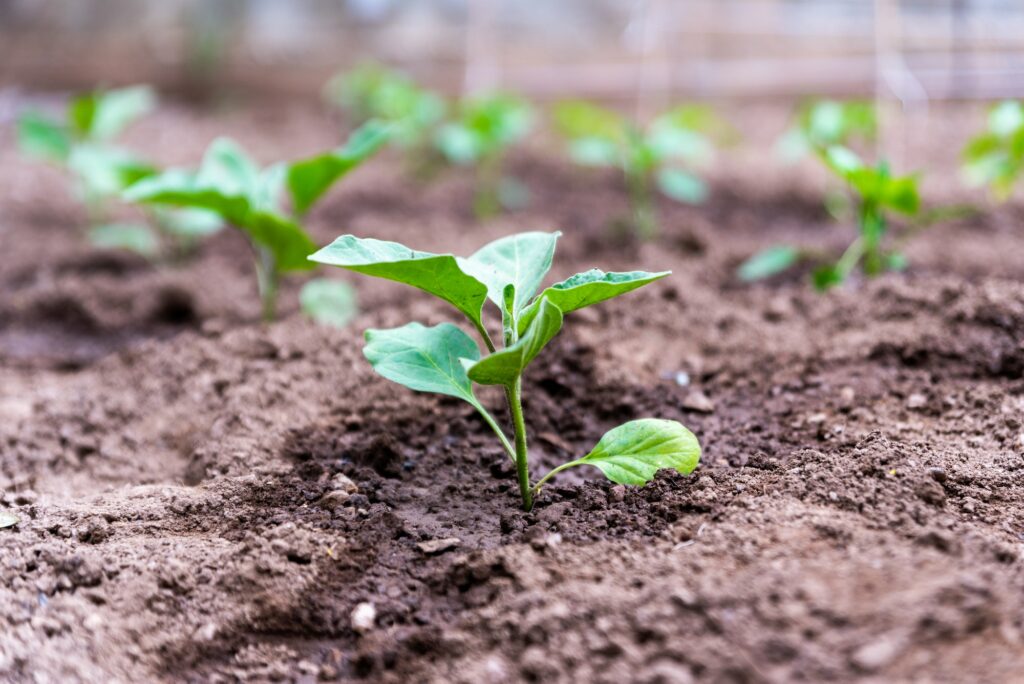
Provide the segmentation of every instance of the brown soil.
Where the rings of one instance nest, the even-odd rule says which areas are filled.
[[[525,390],[535,472],[586,451],[611,426],[643,415],[679,419],[694,430],[706,449],[701,467],[690,477],[664,474],[646,488],[623,488],[578,472],[555,481],[528,515],[519,510],[513,473],[487,428],[464,403],[407,391],[374,375],[360,353],[362,329],[455,318],[442,306],[393,284],[356,279],[363,312],[347,330],[317,327],[296,312],[297,281],[287,285],[280,322],[260,326],[249,257],[239,237],[223,232],[187,264],[155,265],[124,254],[92,251],[80,237],[82,217],[57,172],[19,159],[6,136],[0,142],[0,242],[0,490],[22,522],[0,533],[0,680],[13,682],[182,681],[555,682],[1015,682],[1024,672],[1024,244],[1014,204],[934,228],[911,246],[911,270],[817,296],[796,276],[745,288],[730,275],[738,262],[758,247],[785,239],[841,247],[850,231],[825,216],[813,167],[777,171],[763,142],[728,151],[714,174],[714,198],[702,208],[663,205],[663,236],[649,245],[607,235],[606,224],[626,208],[615,174],[579,175],[548,155],[526,152],[513,165],[534,193],[532,208],[476,226],[469,215],[469,180],[455,173],[423,187],[406,180],[397,159],[379,159],[336,189],[310,220],[319,243],[345,232],[400,240],[420,248],[464,253],[509,231],[560,228],[564,233],[553,278],[590,267],[674,269],[671,279],[571,318],[566,331],[530,370]],[[310,152],[336,142],[335,124],[310,108],[244,108],[207,116],[170,106],[132,131],[128,141],[165,163],[193,161],[213,135],[230,132],[265,160]],[[750,130],[778,132],[784,112],[768,109],[738,114]],[[933,201],[971,199],[940,173],[928,180]],[[919,151],[920,163],[947,169],[955,153],[946,143]],[[929,125],[964,132],[977,118],[952,110]]]

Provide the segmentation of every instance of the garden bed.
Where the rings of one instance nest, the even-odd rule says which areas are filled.
[[[456,172],[424,186],[406,179],[400,161],[385,154],[354,174],[315,210],[307,226],[320,245],[347,231],[440,252],[469,253],[489,240],[520,230],[563,230],[552,274],[557,279],[587,268],[673,270],[673,276],[618,300],[570,315],[566,331],[524,377],[532,459],[545,468],[586,452],[608,428],[637,417],[679,419],[704,445],[702,464],[691,477],[663,473],[646,488],[627,488],[572,472],[545,490],[532,513],[521,512],[513,467],[473,409],[453,399],[409,392],[376,376],[360,352],[364,328],[455,320],[447,307],[395,284],[331,273],[357,286],[362,313],[344,330],[315,325],[297,311],[298,278],[284,286],[280,321],[261,325],[247,246],[228,230],[207,241],[193,261],[165,266],[86,246],[78,210],[58,172],[18,158],[7,132],[0,141],[0,289],[0,490],[22,522],[0,532],[0,679],[7,681],[364,681],[508,682],[1013,681],[1024,669],[1024,236],[1013,202],[930,229],[909,248],[910,270],[819,295],[795,274],[747,287],[732,275],[739,262],[761,247],[784,240],[843,248],[853,231],[830,220],[821,205],[822,179],[802,168],[779,171],[769,156],[768,120],[783,125],[783,107],[746,111],[755,140],[724,154],[703,207],[662,206],[662,236],[646,244],[608,233],[608,221],[627,209],[616,173],[581,174],[550,153],[524,151],[512,166],[533,193],[530,208],[477,225],[472,216],[469,179]],[[132,129],[128,142],[164,163],[194,163],[212,136],[230,133],[264,161],[318,151],[338,142],[336,124],[311,107],[244,107],[211,116],[171,105]],[[960,201],[945,135],[918,155],[937,165],[924,188],[931,202]],[[963,111],[933,113],[932,130],[967,131]],[[500,396],[482,393],[499,412]]]

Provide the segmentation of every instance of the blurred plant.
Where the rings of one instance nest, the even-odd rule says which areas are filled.
[[[632,225],[642,238],[652,238],[658,230],[651,187],[656,184],[663,194],[677,201],[691,204],[703,202],[707,195],[707,187],[702,180],[687,169],[709,159],[713,153],[712,136],[723,136],[729,129],[710,109],[700,106],[681,106],[666,112],[645,129],[613,111],[583,101],[567,101],[555,106],[555,121],[558,129],[569,141],[570,156],[576,163],[586,166],[614,166],[622,169],[628,187],[633,216]]]
[[[280,278],[283,273],[312,269],[316,266],[306,258],[317,247],[297,221],[333,184],[372,155],[387,140],[388,128],[376,122],[369,122],[351,135],[349,141],[338,149],[290,164],[278,163],[261,170],[237,144],[226,138],[217,139],[209,147],[198,170],[171,169],[139,181],[125,191],[124,198],[137,203],[180,207],[213,212],[246,235],[254,251],[258,287],[262,303],[263,320],[274,319]],[[345,297],[346,284],[333,281],[324,285],[306,285],[317,289],[303,297],[303,308],[320,321],[332,318],[331,304]],[[281,197],[287,187],[295,215],[290,215],[281,208]],[[326,293],[333,287],[336,291],[333,298]]]
[[[1024,105],[1019,101],[1003,101],[989,111],[987,130],[971,140],[963,151],[964,165],[964,174],[969,183],[979,186],[987,185],[1000,202],[1008,199],[1024,165]]]
[[[415,322],[396,328],[366,331],[364,354],[379,375],[414,390],[452,396],[470,403],[495,433],[516,468],[523,508],[530,511],[535,497],[551,477],[567,468],[588,465],[597,468],[610,480],[625,485],[642,485],[652,480],[659,469],[669,468],[688,475],[697,466],[702,449],[693,433],[676,421],[649,418],[631,421],[607,432],[587,455],[558,466],[534,483],[530,478],[526,426],[522,403],[522,378],[527,366],[562,329],[565,316],[573,311],[616,297],[668,276],[668,272],[606,273],[597,269],[579,273],[536,294],[552,264],[558,233],[531,232],[511,235],[492,242],[467,258],[417,251],[397,243],[344,235],[310,257],[315,261],[410,285],[447,301],[467,317],[483,343],[487,354],[481,358],[479,343],[457,326],[447,322],[429,328]],[[512,441],[474,394],[473,384],[503,388],[512,421]],[[496,346],[484,322],[484,306],[489,299],[500,311],[502,337]]]
[[[845,281],[859,264],[867,277],[876,276],[886,270],[901,270],[906,267],[906,258],[898,248],[887,248],[884,242],[888,229],[890,211],[916,218],[920,211],[920,200],[917,175],[893,176],[884,160],[875,166],[865,165],[855,153],[843,146],[832,146],[825,150],[823,157],[829,169],[846,183],[857,208],[859,235],[838,259],[833,261],[815,253],[790,246],[774,246],[755,255],[739,267],[738,274],[742,280],[751,281],[771,276],[786,270],[801,261],[822,262],[812,272],[812,282],[817,289],[826,290]]]
[[[477,175],[474,208],[477,218],[486,219],[503,209],[517,209],[529,202],[528,192],[524,185],[514,179],[503,176],[503,161],[509,148],[523,139],[532,126],[533,114],[528,104],[519,98],[504,93],[486,96],[474,96],[460,102],[453,119],[441,126],[436,135],[435,143],[447,160],[458,165],[475,166]]]
[[[111,140],[132,123],[153,109],[157,98],[148,86],[135,86],[116,90],[96,91],[75,97],[70,101],[64,121],[58,121],[36,112],[29,112],[18,118],[17,137],[20,149],[28,155],[54,163],[71,175],[75,185],[75,193],[85,204],[89,217],[89,240],[97,246],[129,249],[152,257],[160,250],[160,238],[145,224],[110,222],[110,203],[119,199],[123,190],[137,181],[157,173],[157,169],[133,154],[112,144]],[[200,211],[165,211],[150,213],[152,224],[180,250],[186,250],[199,238],[220,229],[221,224],[215,215]]]
[[[405,153],[412,174],[423,179],[430,176],[441,161],[433,144],[437,129],[444,117],[446,108],[445,102],[439,95],[422,88],[402,73],[373,63],[367,63],[332,78],[325,88],[325,98],[347,111],[357,125],[373,119],[389,123],[392,127],[391,142]]]
[[[874,104],[867,101],[855,101],[814,100],[802,104],[796,112],[794,124],[780,139],[777,146],[780,154],[786,159],[795,160],[812,153],[823,156],[830,147],[839,145],[848,147],[874,141],[877,135],[877,119]]]

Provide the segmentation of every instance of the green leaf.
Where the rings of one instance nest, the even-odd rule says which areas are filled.
[[[528,365],[560,330],[563,322],[563,315],[560,309],[544,298],[537,314],[524,335],[511,346],[493,353],[476,363],[466,363],[469,378],[475,382],[485,385],[510,385],[519,377]]]
[[[156,104],[156,95],[149,86],[136,86],[113,90],[99,94],[90,128],[90,137],[100,140],[106,140],[114,137],[130,124],[153,109]]]
[[[343,235],[330,244],[308,257],[312,261],[337,266],[368,275],[379,277],[407,284],[434,295],[450,303],[467,316],[477,327],[482,327],[481,312],[488,290],[486,285],[461,269],[458,260],[451,254],[436,254],[412,250],[399,243],[370,239],[363,239],[350,235]]]
[[[859,157],[851,150],[842,146],[835,145],[827,148],[824,153],[826,161],[830,167],[840,175],[846,177],[853,172],[865,168]]]
[[[154,214],[162,230],[177,236],[185,238],[197,238],[209,236],[217,232],[223,228],[224,222],[218,214],[210,211],[199,209],[168,209],[160,207],[153,207]]]
[[[607,273],[599,269],[592,269],[572,276],[545,289],[536,300],[523,310],[518,319],[518,326],[520,334],[524,332],[536,315],[542,301],[546,300],[556,305],[563,314],[614,298],[670,275],[671,271],[653,273],[641,271]]]
[[[557,231],[553,233],[535,232],[519,233],[501,238],[484,246],[467,259],[459,259],[459,265],[463,270],[487,285],[489,298],[500,308],[503,304],[503,293],[506,286],[510,284],[516,288],[513,313],[517,315],[522,308],[533,297],[551,266],[557,240],[561,233]]]
[[[56,162],[64,162],[68,157],[71,151],[71,137],[65,127],[37,113],[29,112],[18,118],[17,125],[17,140],[20,149],[26,154]]]
[[[908,215],[917,214],[920,208],[920,198],[917,187],[917,179],[912,176],[887,179],[883,194],[882,201],[884,205]]]
[[[800,260],[801,251],[794,247],[782,245],[767,248],[749,258],[738,268],[737,273],[741,280],[748,282],[765,278],[778,274],[788,269]]]
[[[657,175],[658,186],[665,195],[679,202],[694,204],[698,204],[704,201],[708,195],[707,187],[702,180],[692,174],[673,168],[662,168]]]
[[[845,279],[845,273],[839,269],[836,265],[826,265],[816,268],[812,273],[812,283],[817,290],[821,291],[825,291],[842,283]]]
[[[88,233],[89,242],[97,247],[129,250],[147,257],[153,257],[159,250],[159,240],[150,227],[142,224],[114,223],[91,227]]]
[[[1005,137],[1012,135],[1024,125],[1024,105],[1017,101],[1009,100],[1000,103],[991,110],[989,117],[989,129],[998,136]]]
[[[607,432],[588,455],[571,463],[570,465],[591,465],[598,468],[610,481],[626,485],[642,485],[652,480],[658,470],[668,468],[687,475],[697,467],[701,454],[701,448],[697,439],[690,430],[676,421],[649,418],[630,421]]]
[[[302,310],[314,320],[320,323],[334,327],[341,328],[345,327],[358,312],[355,290],[349,284],[339,281],[320,278],[311,280],[304,285],[300,292],[299,298]]]
[[[8,511],[0,511],[0,529],[15,526],[20,522],[20,518],[16,515]]]
[[[275,258],[277,269],[282,272],[310,270],[316,266],[308,260],[308,256],[316,250],[316,245],[304,230],[294,221],[274,213],[265,211],[255,211],[249,213],[244,222],[238,226],[256,242],[270,250]]]
[[[98,144],[84,143],[74,146],[67,160],[68,168],[78,176],[88,194],[98,197],[108,197],[120,194],[125,189],[141,179],[153,176],[157,171],[154,167],[121,149]]]
[[[289,166],[287,174],[287,185],[292,198],[293,210],[298,214],[303,214],[337,181],[359,165],[376,151],[389,139],[389,126],[376,121],[370,121],[355,131],[344,146],[336,150],[293,163]]]
[[[619,114],[611,110],[583,101],[566,101],[556,104],[554,111],[554,119],[557,128],[562,135],[571,139],[596,139],[608,142],[622,144],[627,123]]]
[[[365,336],[367,343],[364,348],[364,354],[378,374],[392,381],[417,391],[439,393],[463,399],[477,406],[470,381],[460,359],[479,360],[479,349],[473,339],[455,325],[446,322],[430,328],[414,322],[398,328],[383,330],[367,330]]]
[[[465,126],[455,123],[451,123],[441,127],[436,136],[436,145],[445,157],[452,163],[464,165],[476,161],[482,154],[483,145],[478,136],[471,130]]]
[[[622,154],[618,145],[612,141],[595,137],[584,137],[570,141],[569,149],[570,158],[578,164],[586,166],[614,166],[619,164]]]
[[[146,204],[159,204],[212,211],[223,217],[226,222],[239,226],[246,221],[249,208],[248,198],[242,196],[226,195],[215,188],[201,183],[195,173],[180,169],[170,169],[155,176],[141,180],[125,190],[123,196],[127,201]]]
[[[260,169],[239,145],[231,139],[221,137],[214,140],[205,152],[196,181],[199,186],[214,190],[225,197],[232,198],[252,198],[256,193],[260,183]]]

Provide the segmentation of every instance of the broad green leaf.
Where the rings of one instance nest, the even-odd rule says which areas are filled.
[[[222,229],[224,224],[223,220],[217,213],[200,209],[169,209],[161,207],[153,207],[155,217],[161,228],[169,233],[185,238],[197,238],[211,235]]]
[[[343,235],[330,244],[308,257],[312,261],[337,266],[368,275],[379,277],[407,284],[434,295],[452,304],[478,326],[482,326],[481,311],[488,292],[486,285],[461,269],[455,256],[448,254],[436,254],[412,250],[399,243],[372,239],[363,239],[350,235]]]
[[[17,124],[17,139],[19,147],[24,153],[56,162],[65,162],[71,151],[71,137],[65,127],[37,113],[30,112],[19,117]]]
[[[700,162],[708,160],[712,156],[713,150],[711,143],[704,135],[672,124],[663,120],[655,123],[647,137],[647,144],[657,155],[660,160],[673,159]]]
[[[320,278],[308,281],[300,291],[299,299],[302,310],[314,320],[320,323],[334,327],[341,328],[345,327],[358,312],[356,294],[354,288],[342,281]]]
[[[441,127],[436,136],[436,145],[445,157],[452,163],[464,165],[476,161],[482,154],[483,146],[478,136],[472,131],[461,124],[451,123]]]
[[[389,134],[389,126],[376,121],[370,121],[354,132],[342,148],[293,163],[287,170],[287,185],[292,198],[293,210],[298,214],[304,214],[334,183],[360,164],[379,149],[387,141]]]
[[[97,93],[95,104],[88,131],[90,139],[107,140],[113,138],[134,121],[152,110],[156,104],[156,95],[149,86],[135,86]]]
[[[556,104],[554,111],[554,119],[557,128],[562,135],[572,139],[595,139],[613,143],[622,143],[626,122],[618,113],[583,101],[567,101]]]
[[[256,193],[260,180],[260,171],[258,167],[238,144],[231,139],[222,137],[213,141],[205,152],[197,178],[198,186],[215,190],[225,197],[238,198],[250,198]]]
[[[747,260],[738,268],[737,273],[740,279],[748,282],[765,278],[778,274],[790,268],[800,260],[801,254],[800,250],[792,246],[781,245],[768,248],[759,252]]]
[[[674,200],[685,203],[698,204],[706,199],[708,192],[707,187],[703,181],[694,175],[674,168],[662,168],[657,175],[658,186],[663,193]]]
[[[16,515],[8,511],[0,511],[0,529],[15,526],[20,522],[20,518]]]
[[[847,176],[853,172],[865,168],[859,157],[851,150],[842,146],[835,145],[827,148],[824,153],[826,161],[836,172],[843,176]]]
[[[501,309],[503,302],[503,293],[506,286],[510,284],[516,288],[513,313],[517,315],[522,308],[533,297],[551,266],[557,240],[561,233],[556,231],[552,233],[534,232],[520,233],[504,237],[487,244],[468,258],[459,260],[460,268],[487,285],[489,299]]]
[[[476,363],[466,362],[469,378],[475,382],[485,385],[510,385],[519,377],[528,365],[560,330],[563,322],[563,315],[558,307],[545,299],[541,303],[537,314],[523,336],[511,346],[493,353]]]
[[[572,276],[545,289],[536,300],[523,310],[518,319],[519,334],[523,334],[536,315],[542,301],[546,300],[556,305],[563,314],[614,298],[670,275],[671,271],[653,273],[641,271],[607,273],[599,269],[592,269]]]
[[[67,160],[68,168],[79,177],[87,193],[94,196],[105,197],[119,194],[128,187],[140,180],[154,175],[158,172],[154,167],[123,150],[98,144],[84,143],[74,146]]]
[[[241,196],[225,195],[214,187],[202,184],[195,173],[179,169],[171,169],[150,178],[146,178],[132,185],[122,195],[128,201],[146,204],[162,204],[172,206],[207,210],[217,213],[229,223],[239,226],[246,221],[249,208],[248,198]]]
[[[591,465],[598,468],[611,481],[626,485],[642,485],[652,480],[659,469],[671,469],[683,474],[690,474],[697,467],[701,454],[701,448],[697,439],[691,431],[676,421],[649,418],[630,421],[607,432],[588,455],[571,463],[574,465]]]
[[[569,153],[572,160],[581,165],[588,166],[613,166],[619,164],[622,155],[618,144],[609,140],[595,137],[583,137],[571,141],[569,145]]]
[[[114,223],[95,226],[88,231],[88,236],[90,243],[97,247],[129,250],[147,257],[153,257],[159,250],[159,240],[150,227],[143,224]]]
[[[471,383],[460,359],[479,360],[479,349],[473,339],[455,325],[446,322],[429,328],[414,322],[398,328],[383,330],[366,330],[365,337],[367,342],[363,351],[376,372],[392,381],[417,391],[438,393],[460,398],[476,405]]]
[[[845,280],[846,274],[835,265],[827,265],[816,268],[812,273],[812,283],[817,290],[821,291],[825,291],[840,284]]]
[[[68,102],[67,117],[71,129],[79,139],[89,139],[98,103],[98,93],[88,93],[73,98]]]
[[[887,179],[882,200],[884,205],[908,215],[916,214],[920,208],[920,198],[917,187],[917,180],[912,176]]]
[[[1024,105],[1017,101],[1009,100],[1000,103],[991,110],[989,117],[989,126],[991,131],[998,136],[1007,137],[1017,132],[1024,124]]]
[[[283,272],[292,271],[310,270],[316,266],[308,260],[308,256],[316,250],[316,245],[304,230],[295,222],[278,214],[266,211],[253,211],[248,214],[243,222],[236,226],[247,233],[254,241],[270,250],[275,258],[277,268]]]

